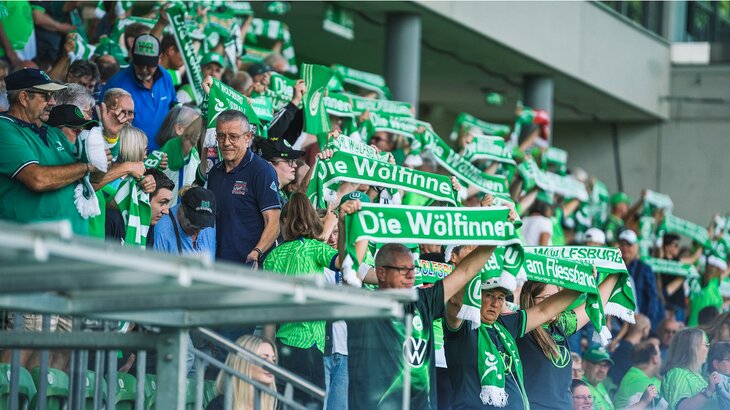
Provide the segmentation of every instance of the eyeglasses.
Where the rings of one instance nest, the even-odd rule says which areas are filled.
[[[53,97],[53,93],[51,92],[47,92],[31,90],[25,90],[27,93],[32,94],[42,95],[46,102],[50,101]]]
[[[591,395],[574,395],[572,396],[574,400],[583,401],[593,401],[593,396]]]
[[[295,167],[298,165],[296,160],[294,159],[280,159],[276,160],[272,160],[270,161],[272,164],[285,163],[291,167]]]
[[[484,292],[483,294],[482,292],[482,297],[487,299],[491,301],[497,301],[501,303],[505,302],[507,298],[503,295],[491,292]]]
[[[416,269],[420,269],[415,266],[407,267],[400,267],[384,265],[383,268],[397,271],[399,274],[404,276],[412,272],[415,274],[416,270]]]
[[[225,143],[226,139],[232,143],[232,144],[236,144],[241,138],[250,133],[245,133],[244,135],[228,134],[216,134],[216,140],[220,143]]]

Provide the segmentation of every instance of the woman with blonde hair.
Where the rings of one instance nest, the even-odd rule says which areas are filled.
[[[711,409],[718,408],[717,400],[714,396],[717,384],[721,382],[721,375],[714,371],[707,380],[700,371],[707,359],[709,347],[707,336],[702,330],[695,328],[688,328],[682,330],[675,335],[670,346],[660,372],[664,376],[661,387],[661,395],[668,401],[670,410],[678,410]]]
[[[216,390],[219,395],[206,406],[206,410],[214,410],[223,409],[226,377],[233,377],[231,385],[232,391],[232,410],[249,410],[254,408],[255,389],[251,384],[237,377],[228,375],[222,370],[216,380]],[[232,351],[228,356],[225,365],[276,392],[275,378],[273,374],[243,358]],[[273,364],[277,363],[277,350],[275,344],[266,339],[252,335],[245,335],[238,338],[235,343],[240,347],[256,354],[260,357]],[[260,390],[260,410],[274,410],[277,406],[277,401],[275,397]]]
[[[198,182],[198,185],[203,186],[205,179],[205,168],[201,169],[200,150],[200,143],[205,132],[203,121],[199,111],[189,107],[181,106],[173,109],[168,114],[158,136],[158,140],[161,144],[160,153],[166,154],[166,162],[155,153],[155,159],[160,162],[157,166],[174,182],[176,187],[173,191],[171,203],[176,204],[180,201],[177,188]],[[166,137],[163,133],[171,134]]]

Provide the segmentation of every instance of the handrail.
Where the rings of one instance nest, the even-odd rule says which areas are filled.
[[[290,382],[298,387],[299,389],[316,398],[323,401],[325,396],[325,391],[315,385],[293,373],[277,365],[273,364],[268,361],[228,340],[207,328],[199,327],[194,329],[205,337],[221,345],[229,351],[236,353],[248,361],[272,373],[276,376]]]
[[[278,392],[272,390],[267,386],[235,370],[209,355],[194,348],[189,350],[197,357],[232,375],[237,377],[250,384],[257,389],[265,392],[275,397],[280,401],[297,410],[308,410],[307,407],[301,405],[287,398]]]

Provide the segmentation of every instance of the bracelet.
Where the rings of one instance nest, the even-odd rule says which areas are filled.
[[[256,247],[252,250],[255,251],[258,253],[258,256],[260,259],[263,253],[258,247]]]

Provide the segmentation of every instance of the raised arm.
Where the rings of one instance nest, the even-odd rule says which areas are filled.
[[[618,279],[618,275],[609,275],[598,287],[599,294],[601,299],[601,302],[605,305],[610,297],[613,289]],[[580,329],[588,323],[589,319],[586,313],[585,308],[585,302],[573,310],[577,317],[577,329]]]
[[[542,302],[526,310],[526,321],[525,334],[547,322],[565,310],[581,293],[570,289],[564,289],[559,292],[549,297]]]
[[[464,288],[469,281],[475,277],[486,264],[496,247],[487,245],[481,245],[476,248],[457,265],[451,273],[447,277],[443,279],[444,297],[444,304],[448,303],[450,298],[456,294],[460,289]]]

